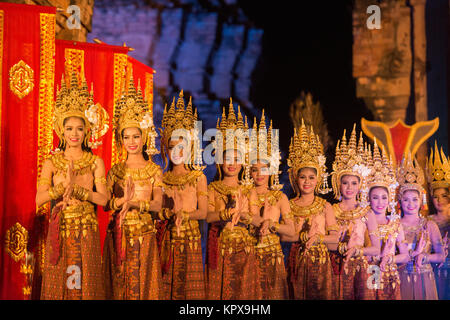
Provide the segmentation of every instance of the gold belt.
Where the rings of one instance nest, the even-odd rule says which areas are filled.
[[[321,264],[325,264],[329,256],[329,252],[328,249],[325,244],[322,242],[312,246],[308,249],[303,251],[303,255],[308,257],[313,263],[317,261],[317,262]]]
[[[238,226],[234,226],[233,229],[228,228],[224,228],[221,233],[220,238],[220,242],[221,252],[223,256],[227,252],[230,254],[239,252],[243,250],[248,253],[253,250],[254,246],[254,238],[251,236],[246,228]]]
[[[195,241],[200,240],[201,236],[200,230],[199,229],[199,225],[197,220],[184,220],[181,225],[179,229],[181,234],[177,235],[177,229],[175,225],[176,224],[171,224],[170,228],[171,234],[171,240],[176,241],[186,241],[184,240]]]
[[[265,257],[271,257],[271,261],[272,265],[275,265],[275,262],[281,263],[283,261],[284,257],[281,246],[279,236],[275,234],[268,234],[259,239],[257,244],[255,248],[258,258],[262,260]]]
[[[149,233],[155,233],[156,231],[152,217],[149,213],[145,213],[141,214],[136,211],[138,210],[133,210],[128,212],[123,222],[123,227],[126,237],[130,240],[131,246],[135,242],[130,239],[137,237],[140,237],[139,241],[142,243],[142,236]]]
[[[88,230],[92,230],[97,231],[98,227],[97,215],[94,209],[94,205],[89,202],[83,202],[77,205],[72,205],[65,208],[62,212],[62,218],[60,224],[60,231],[62,238],[67,237],[72,233],[78,238],[80,231],[83,236],[86,236]]]

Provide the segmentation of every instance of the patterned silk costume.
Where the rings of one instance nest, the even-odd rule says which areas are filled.
[[[367,219],[366,215],[371,207],[363,207],[361,202],[356,209],[345,211],[340,208],[339,204],[334,204],[333,208],[335,212],[338,225],[345,230],[344,238],[338,243],[338,250],[330,252],[333,269],[333,282],[334,296],[336,299],[353,300],[358,300],[375,299],[375,295],[374,290],[368,288],[367,281],[369,275],[367,271],[368,265],[367,258],[359,251],[360,255],[349,259],[347,270],[344,270],[344,253],[349,249],[353,247],[361,248],[365,246],[366,240],[367,224]],[[346,139],[345,130],[341,141],[338,141],[335,159],[333,163],[332,184],[336,199],[340,198],[341,193],[340,189],[341,179],[344,175],[349,175],[358,177],[361,185],[360,197],[364,199],[364,193],[367,175],[370,173],[370,169],[367,165],[369,158],[369,152],[364,147],[364,142],[361,133],[358,146],[356,142],[356,136],[355,125],[352,131],[348,146]]]
[[[230,209],[225,207],[235,200],[239,193],[244,197],[248,197],[250,185],[246,185],[242,176],[238,177],[240,181],[236,187],[226,186],[222,181],[222,172],[219,164],[215,164],[219,175],[219,180],[208,184],[208,212],[220,212],[221,221],[210,223],[208,233],[206,278],[207,298],[217,300],[244,299],[258,299],[262,296],[259,291],[256,256],[254,247],[255,243],[254,238],[250,235],[248,225],[239,220],[236,225],[232,225]],[[243,136],[244,130],[248,129],[247,121],[244,122],[238,106],[238,116],[237,120],[231,100],[227,118],[224,107],[221,123],[218,118],[217,126],[218,130],[215,143],[216,153],[216,159],[221,159],[225,150],[237,150],[242,159],[245,175],[248,179],[248,155],[245,148],[248,140]],[[249,213],[248,205],[242,210]]]
[[[398,184],[396,180],[396,176],[392,162],[388,157],[383,147],[382,157],[375,139],[373,151],[373,156],[370,151],[367,159],[367,163],[371,170],[370,174],[366,177],[366,189],[362,192],[365,198],[361,200],[369,206],[369,193],[372,188],[381,187],[385,189],[388,193],[388,203],[391,213],[387,218],[389,223],[385,224],[378,224],[375,234],[380,240],[381,253],[387,244],[388,239],[391,235],[391,240],[394,244],[390,251],[383,253],[389,257],[389,261],[385,267],[385,272],[381,271],[381,275],[378,289],[374,286],[377,300],[397,300],[401,299],[400,288],[400,279],[397,269],[397,265],[394,261],[394,257],[396,252],[396,248],[395,244],[402,228],[400,221],[400,215],[396,213],[397,207],[397,201],[395,201],[395,194]],[[380,266],[381,260],[380,256],[368,257],[370,265]]]
[[[190,219],[188,215],[198,209],[198,201],[200,197],[207,197],[206,190],[198,191],[198,183],[200,179],[206,180],[202,170],[201,161],[196,158],[198,152],[194,150],[200,145],[194,132],[195,123],[197,119],[197,110],[192,114],[192,99],[185,108],[183,97],[183,91],[181,91],[175,107],[175,101],[173,101],[168,111],[164,109],[162,124],[162,137],[161,146],[164,158],[167,159],[170,139],[176,129],[185,129],[183,138],[189,140],[191,144],[190,148],[191,152],[190,164],[184,166],[189,168],[189,172],[183,175],[176,175],[171,171],[164,172],[163,181],[165,193],[169,191],[187,194],[195,200],[189,209],[184,208],[182,223],[177,232],[174,213],[169,207],[167,202],[163,200],[163,208],[160,218],[162,222],[159,226],[160,253],[163,276],[163,296],[165,300],[205,299],[205,285],[201,241],[201,237],[198,220]]]
[[[160,299],[162,290],[161,269],[156,240],[156,231],[152,214],[149,210],[150,200],[153,200],[154,190],[162,187],[162,171],[160,167],[149,160],[144,168],[129,168],[125,161],[119,163],[113,166],[106,177],[111,198],[107,205],[108,209],[114,211],[107,231],[103,255],[103,265],[107,299],[124,300],[135,300]],[[129,84],[128,92],[123,92],[115,107],[115,125],[117,146],[119,150],[123,145],[123,133],[126,128],[138,128],[142,135],[143,144],[146,148],[149,155],[157,153],[154,142],[156,134],[152,119],[152,112],[148,110],[139,85],[137,93],[135,87],[132,77]],[[121,207],[117,207],[116,200],[124,195],[125,182],[131,177],[135,187],[135,193],[132,201],[139,203],[140,207],[127,210],[122,220],[120,217]]]
[[[446,189],[448,194],[450,190],[450,159],[446,157],[442,149],[439,156],[439,154],[436,142],[433,155],[433,149],[427,162],[427,166],[426,171],[431,195],[433,195],[435,189],[442,188]],[[434,266],[434,271],[436,279],[436,283],[438,292],[438,296],[440,300],[450,300],[450,257],[447,255],[445,262]],[[439,226],[442,238],[447,234],[450,238],[450,219],[447,218],[445,221],[438,221],[435,215],[431,215],[430,217]],[[448,202],[450,199],[447,195]]]
[[[287,274],[284,262],[284,255],[281,248],[280,237],[276,232],[271,232],[263,236],[256,234],[260,230],[249,224],[249,230],[256,244],[255,249],[257,260],[259,289],[261,293],[261,299],[266,300],[283,300],[288,298],[288,293]],[[256,118],[254,120],[253,129],[250,136],[250,165],[259,161],[268,164],[269,170],[270,190],[263,194],[257,194],[257,202],[249,204],[256,207],[259,215],[264,207],[265,200],[267,199],[270,205],[275,207],[281,199],[283,195],[281,188],[284,187],[278,183],[278,174],[280,158],[277,143],[277,139],[272,140],[272,121],[270,124],[268,131],[266,131],[264,108],[258,129]],[[283,222],[287,219],[292,219],[290,212],[286,213],[281,213],[281,218]],[[265,220],[270,217],[261,216]],[[271,220],[279,224],[279,220]]]
[[[59,206],[54,206],[50,216],[49,227],[46,243],[41,298],[55,300],[73,300],[104,299],[105,295],[103,279],[101,269],[101,252],[97,216],[94,205],[87,200],[89,190],[78,184],[88,185],[92,187],[106,184],[106,177],[93,177],[97,165],[98,157],[87,151],[83,152],[82,158],[73,162],[73,170],[76,177],[72,195],[68,201],[64,201],[62,197],[65,191],[62,183],[66,178],[69,162],[64,156],[64,152],[60,151],[49,158],[54,168],[53,177],[49,178],[41,177],[38,184],[46,184],[50,186],[49,192],[50,198]],[[83,143],[83,148],[94,147],[98,144],[96,140],[105,134],[108,128],[107,122],[108,116],[105,110],[99,105],[93,105],[93,90],[89,93],[85,79],[80,87],[75,72],[71,78],[69,89],[63,77],[61,87],[57,94],[55,109],[55,119],[54,128],[60,140],[60,147],[64,150],[66,143],[64,136],[64,120],[74,116],[83,119],[85,126],[85,137]]]
[[[291,211],[296,225],[299,226],[299,241],[293,244],[290,251],[288,268],[290,289],[292,298],[304,300],[333,299],[332,282],[332,271],[329,251],[322,238],[332,230],[337,231],[337,225],[327,225],[325,210],[326,200],[315,194],[313,203],[307,206],[300,206],[295,203],[295,199],[290,200]],[[303,168],[312,168],[316,170],[318,183],[314,192],[327,193],[328,191],[326,180],[327,175],[325,164],[326,159],[323,154],[323,146],[311,127],[308,133],[302,118],[302,124],[298,132],[295,128],[289,149],[288,165],[290,166],[289,175],[292,187],[299,197],[300,191],[297,184],[299,171]],[[305,247],[308,239],[318,234],[317,240],[309,248]]]

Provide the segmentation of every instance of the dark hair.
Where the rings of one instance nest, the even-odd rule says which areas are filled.
[[[81,146],[83,151],[89,152],[92,153],[92,149],[86,144],[84,138]],[[65,125],[67,120],[71,118],[75,118],[80,119],[83,123],[84,126],[86,126],[85,120],[81,117],[76,116],[72,116],[64,119],[63,123],[63,127]],[[58,149],[65,151],[66,147],[66,144],[62,142],[64,138],[61,138],[58,145]]]
[[[147,147],[144,143],[142,150],[142,154],[145,160],[147,161],[149,160],[149,156],[148,155],[145,151],[147,150]],[[123,133],[125,129],[126,129],[128,128],[124,128],[121,132],[122,142],[123,140]],[[140,128],[136,127],[139,131],[142,137],[142,130]]]
[[[432,189],[430,193],[428,195],[428,202],[433,203],[433,205],[431,206],[429,206],[429,215],[437,214],[437,211],[434,205],[433,200],[433,195],[435,190],[440,189],[444,189],[448,192],[446,193],[450,193],[450,187],[439,187]]]

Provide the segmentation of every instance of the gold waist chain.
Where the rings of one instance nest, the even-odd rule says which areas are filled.
[[[276,234],[270,234],[263,236],[259,239],[258,243],[255,247],[256,253],[259,259],[263,259],[265,257],[270,256],[272,265],[275,265],[275,263],[281,264],[284,258],[284,254],[283,254],[280,242],[280,237]]]
[[[150,233],[156,233],[156,229],[154,225],[154,221],[149,213],[140,213],[134,209],[131,211],[127,212],[125,219],[122,223],[122,227],[126,237],[129,241],[132,246],[137,237],[140,242],[142,245],[143,236]]]
[[[247,254],[248,253],[252,252],[254,247],[254,238],[251,236],[246,228],[238,226],[234,226],[233,229],[227,228],[223,229],[220,235],[220,247],[222,256],[227,252],[230,254],[240,252],[244,250]]]
[[[329,251],[327,247],[323,242],[319,242],[319,243],[312,245],[309,249],[305,249],[302,253],[303,256],[309,258],[313,263],[317,262],[320,264],[325,264],[329,258]]]
[[[89,202],[81,202],[80,204],[68,206],[62,212],[60,223],[60,233],[62,237],[68,238],[72,232],[78,239],[80,232],[85,238],[88,230],[92,230],[97,231],[98,227],[97,215],[94,209],[94,205]]]

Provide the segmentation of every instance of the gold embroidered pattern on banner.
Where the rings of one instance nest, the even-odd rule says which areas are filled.
[[[123,81],[126,81],[126,74],[123,72],[127,65],[128,57],[126,54],[116,53],[114,55],[114,81],[113,79],[114,86],[113,90],[114,98],[114,102],[118,100],[120,97],[122,90],[122,85]],[[111,165],[113,166],[120,162],[125,161],[125,152],[120,152],[117,147],[116,138],[114,134],[112,136],[112,144]],[[112,115],[116,114],[115,106],[116,104],[114,103]]]
[[[5,248],[6,252],[10,255],[13,260],[17,262],[22,259],[25,255],[28,241],[28,232],[20,223],[16,222],[10,229],[6,231],[5,240]]]
[[[55,14],[40,13],[40,64],[39,87],[38,131],[37,169],[37,176],[40,178],[43,164],[53,147],[53,126],[54,82],[55,62],[54,58],[55,50]],[[44,268],[45,254],[45,243],[44,232],[42,232],[38,241],[37,258],[41,272]],[[50,202],[36,209],[36,215],[42,216],[50,213]]]
[[[153,74],[145,72],[145,88],[144,93],[145,91],[145,97],[147,101],[149,109],[150,112],[153,113]]]
[[[9,86],[11,91],[20,99],[24,98],[26,96],[33,90],[34,86],[34,72],[32,68],[22,60],[11,67],[9,71]]]
[[[83,79],[81,78],[85,75],[84,70],[84,51],[76,49],[69,48],[65,48],[65,80],[67,85],[69,85],[72,74],[75,73],[78,77],[78,83],[82,83]]]

